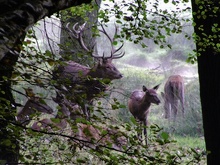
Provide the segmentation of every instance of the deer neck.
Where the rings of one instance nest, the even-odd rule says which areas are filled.
[[[92,67],[88,73],[88,76],[91,76],[93,78],[102,78],[103,76],[100,70],[100,69],[97,68],[97,66],[94,66],[93,69]]]
[[[141,99],[140,104],[141,108],[144,109],[144,112],[147,108],[148,110],[151,104],[151,101],[150,103],[146,96],[145,94],[144,97]]]

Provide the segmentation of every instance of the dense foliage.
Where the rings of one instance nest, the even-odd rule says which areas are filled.
[[[184,63],[188,53],[192,53],[194,46],[192,41],[187,42],[192,31],[191,27],[184,32],[184,25],[191,22],[189,17],[180,16],[181,12],[190,13],[190,9],[186,7],[182,9],[172,10],[161,10],[159,7],[159,1],[142,1],[115,3],[112,1],[102,8],[99,13],[99,23],[108,25],[111,28],[115,22],[120,29],[120,33],[117,37],[119,42],[126,42],[124,47],[126,55],[116,63],[118,67],[124,74],[124,78],[113,82],[106,93],[102,93],[100,98],[96,100],[91,108],[93,114],[90,122],[84,119],[72,120],[68,120],[68,127],[63,130],[53,129],[49,131],[45,129],[38,131],[32,129],[31,126],[34,122],[44,118],[54,118],[53,115],[34,113],[31,123],[25,127],[18,123],[11,123],[17,126],[22,133],[18,140],[20,144],[20,163],[35,163],[44,164],[51,163],[64,164],[69,163],[116,164],[120,163],[137,164],[197,164],[204,160],[203,153],[200,149],[180,147],[176,143],[171,136],[172,135],[201,137],[203,135],[198,94],[198,88],[197,79],[194,80],[190,79],[186,86],[186,96],[187,112],[186,119],[182,119],[174,125],[163,118],[163,106],[153,106],[151,113],[149,131],[149,147],[139,141],[136,135],[136,131],[140,131],[137,123],[127,110],[127,100],[131,91],[144,85],[151,87],[159,83],[162,83],[159,93],[163,90],[163,84],[168,75],[173,74],[175,69],[182,67],[190,67]],[[13,88],[15,98],[17,103],[24,105],[26,100],[31,96],[24,91],[29,88],[33,89],[34,94],[44,99],[44,103],[51,106],[55,115],[60,108],[60,106],[52,100],[56,92],[54,86],[57,82],[52,78],[53,70],[57,65],[62,64],[61,58],[61,49],[70,45],[59,45],[59,33],[54,28],[66,30],[60,23],[59,15],[55,15],[52,19],[46,19],[40,24],[46,31],[42,30],[38,31],[39,26],[29,30],[23,43],[18,61],[12,76]],[[74,133],[78,131],[76,126],[80,123],[91,125],[97,128],[101,131],[101,139],[89,141],[94,147],[84,145],[84,141],[74,136]],[[110,135],[101,127],[110,128],[119,132],[126,138],[127,144],[120,149],[114,149],[112,142],[105,144],[96,144],[104,137]],[[84,5],[70,10],[78,16],[85,16],[84,11],[93,10],[97,10],[97,7],[93,7],[89,5]],[[184,49],[180,50],[178,46],[183,46],[183,43],[176,44],[177,38],[187,38],[184,45]],[[82,54],[76,52],[79,62],[84,62]],[[178,1],[173,1],[173,5],[176,7],[181,3]],[[43,35],[42,39],[37,37],[41,31]],[[134,44],[139,44],[134,48],[129,47]],[[10,141],[4,141],[3,143],[10,145]],[[104,49],[101,43],[97,48]],[[145,10],[150,5],[153,9]],[[135,67],[131,65],[138,65],[143,67]],[[61,121],[54,119],[55,123]],[[173,32],[177,34],[172,36]],[[162,63],[161,67],[157,66]],[[71,41],[67,43],[71,45]],[[157,57],[157,61],[153,60]]]

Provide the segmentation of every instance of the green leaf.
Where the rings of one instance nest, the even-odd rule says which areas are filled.
[[[164,140],[165,141],[167,141],[169,138],[169,134],[167,132],[163,132],[162,131],[161,136]]]
[[[3,146],[11,146],[11,144],[12,144],[10,139],[6,139],[1,143],[5,145]]]

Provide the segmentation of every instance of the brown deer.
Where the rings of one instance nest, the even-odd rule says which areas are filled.
[[[156,92],[156,91],[159,87],[159,85],[158,85],[151,89],[147,89],[144,85],[143,88],[143,90],[136,90],[132,92],[128,101],[128,106],[129,110],[133,116],[134,116],[137,121],[141,122],[141,125],[143,122],[144,128],[144,132],[146,144],[147,144],[147,131],[146,127],[148,124],[148,117],[150,110],[151,103],[159,105],[160,101]],[[140,136],[139,137],[140,139]]]
[[[180,101],[181,106],[182,110],[182,114],[184,117],[184,83],[183,78],[179,75],[173,75],[171,76],[170,76],[165,84],[164,88],[164,92],[165,93],[161,92],[162,96],[164,99],[165,119],[166,118],[170,118],[172,114],[173,119],[175,120],[177,115],[178,105],[178,101]]]
[[[73,130],[67,132],[71,134],[70,136],[74,137],[74,140],[77,140],[86,147],[92,148],[95,149],[97,145],[98,146],[108,147],[112,148],[116,150],[121,150],[122,146],[126,146],[127,141],[126,137],[119,130],[95,126],[89,124],[77,123],[79,122],[75,123],[78,127],[73,127],[72,126]],[[64,97],[57,93],[57,97],[52,99],[59,104],[60,108],[55,118],[56,119],[58,119],[58,121],[53,122],[53,119],[46,118],[41,120],[34,123],[31,128],[38,131],[42,130],[51,131],[55,131],[64,132],[69,122],[70,124],[69,119],[73,121],[83,116],[82,112],[79,107],[76,103],[75,105],[69,101]]]
[[[31,96],[29,92],[29,95],[26,90],[27,97],[28,95],[29,97],[29,98],[22,109],[19,111],[16,117],[17,117],[17,121],[18,121],[23,125],[25,126],[29,124],[31,120],[32,117],[31,116],[35,113],[40,112],[44,113],[51,114],[53,113],[53,109],[44,102],[44,100],[39,97],[34,95],[32,89],[28,89],[30,93],[31,92],[32,92]]]
[[[119,129],[109,128],[100,127],[86,124],[80,123],[77,124],[78,130],[79,131],[75,134],[75,138],[76,138],[82,141],[84,146],[95,149],[96,147],[100,146],[112,148],[116,150],[122,150],[122,146],[126,146],[127,142],[126,134],[125,136]]]
[[[83,115],[81,112],[80,107],[76,104],[72,103],[65,98],[65,97],[61,95],[57,92],[57,94],[56,98],[53,98],[54,102],[56,102],[59,106],[58,111],[55,117],[56,118],[50,119],[52,118],[45,118],[41,120],[37,121],[32,125],[32,129],[39,131],[42,130],[53,131],[58,130],[62,131],[67,127],[68,121],[66,120],[71,119],[75,120],[78,118],[82,117]]]
[[[83,37],[83,32],[86,24],[80,26],[76,30],[77,22],[71,30],[69,27],[69,22],[66,26],[72,37],[78,40],[83,49],[87,51],[93,57],[99,61],[95,66],[91,68],[80,64],[73,61],[64,62],[64,64],[57,67],[54,72],[54,77],[57,81],[58,86],[57,84],[56,88],[64,93],[68,97],[66,98],[71,98],[72,102],[79,104],[83,110],[88,119],[90,115],[87,105],[91,104],[93,99],[100,93],[105,91],[108,83],[112,80],[116,79],[120,79],[123,77],[122,75],[112,62],[113,59],[117,59],[122,57],[125,53],[119,52],[123,45],[123,43],[118,49],[114,49],[113,43],[114,41],[114,37],[112,38],[108,35],[104,27],[102,26],[102,30],[100,30],[103,34],[107,36],[111,43],[111,51],[110,56],[106,57],[104,53],[102,57],[94,53],[92,49],[90,49],[84,44]],[[114,36],[117,34],[117,28],[116,28]],[[101,81],[106,79],[109,81]]]

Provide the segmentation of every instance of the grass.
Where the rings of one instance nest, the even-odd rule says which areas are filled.
[[[193,137],[187,136],[185,137],[177,135],[171,135],[171,138],[175,140],[176,140],[177,145],[183,147],[187,147],[197,149],[204,150],[205,148],[205,144],[204,137]]]

